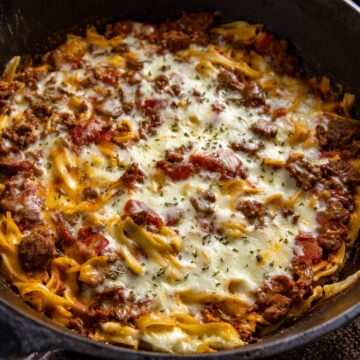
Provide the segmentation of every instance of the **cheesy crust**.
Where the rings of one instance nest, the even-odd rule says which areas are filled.
[[[0,84],[0,130],[1,210],[0,253],[3,272],[24,300],[59,324],[99,341],[132,348],[181,353],[208,352],[241,346],[255,339],[257,334],[307,311],[316,300],[332,296],[358,279],[358,273],[337,285],[328,282],[341,271],[346,254],[358,235],[359,124],[349,116],[354,96],[347,94],[340,98],[332,92],[327,78],[309,79],[299,71],[296,59],[289,53],[285,42],[264,31],[262,26],[239,21],[215,27],[213,14],[183,14],[181,19],[158,26],[125,21],[109,26],[103,36],[90,26],[85,37],[69,35],[65,43],[44,56],[40,65],[28,64],[19,70],[20,57],[9,61]]]

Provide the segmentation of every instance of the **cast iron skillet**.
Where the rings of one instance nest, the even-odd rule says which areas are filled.
[[[87,24],[97,22],[101,24],[122,19],[132,19],[142,21],[159,22],[179,16],[182,10],[191,11],[221,11],[223,21],[242,19],[252,22],[263,23],[281,37],[290,40],[303,59],[310,72],[317,74],[329,74],[338,82],[345,85],[346,90],[357,95],[357,115],[360,114],[360,8],[346,0],[100,0],[3,0],[0,4],[0,65],[3,66],[13,55],[42,53],[63,41],[66,33],[73,32],[81,32]],[[180,355],[172,355],[141,351],[137,352],[95,342],[58,327],[23,303],[5,284],[0,277],[0,358],[13,357],[53,348],[59,348],[112,359],[135,360],[176,359],[185,358]],[[251,359],[268,356],[300,346],[344,324],[360,314],[360,281],[355,286],[331,300],[319,305],[307,316],[283,330],[256,343],[242,348],[212,354],[192,355],[187,358],[218,359]],[[360,256],[355,248],[344,270],[344,277],[360,268]]]

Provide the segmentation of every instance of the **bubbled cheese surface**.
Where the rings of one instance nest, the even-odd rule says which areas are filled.
[[[130,269],[118,262],[114,266],[116,276],[106,279],[97,290],[119,286],[141,298],[146,296],[152,299],[152,308],[165,314],[190,311],[200,318],[200,308],[197,304],[187,305],[176,295],[189,290],[197,294],[214,294],[220,297],[233,296],[249,306],[254,303],[254,292],[266,279],[279,275],[291,276],[290,266],[293,257],[295,237],[300,231],[316,232],[315,211],[308,193],[300,193],[295,202],[295,213],[299,215],[297,223],[293,223],[292,218],[283,216],[280,207],[265,201],[276,193],[284,199],[289,199],[300,191],[285,169],[278,169],[262,164],[265,158],[286,161],[292,151],[300,151],[309,162],[319,161],[317,147],[302,148],[298,145],[290,145],[288,140],[292,130],[294,121],[300,121],[311,130],[315,104],[310,96],[304,95],[301,105],[294,111],[276,119],[278,131],[275,139],[260,138],[250,130],[251,125],[260,120],[272,120],[261,109],[249,107],[230,101],[235,93],[217,88],[217,76],[221,68],[217,65],[207,77],[200,74],[195,69],[199,61],[196,57],[184,58],[168,53],[159,56],[154,54],[152,48],[131,35],[124,39],[137,60],[144,62],[140,83],[136,85],[121,84],[126,101],[134,101],[137,87],[144,99],[162,99],[167,105],[158,113],[163,122],[157,129],[156,133],[122,148],[116,147],[116,164],[111,164],[96,144],[83,145],[76,155],[67,150],[68,162],[68,187],[76,191],[82,171],[86,172],[87,182],[94,186],[117,181],[123,173],[127,164],[136,163],[145,175],[145,182],[136,186],[133,191],[117,192],[101,207],[91,214],[97,223],[108,224],[112,223],[123,214],[124,204],[130,199],[142,201],[164,218],[175,209],[181,210],[182,218],[175,228],[182,240],[181,249],[177,255],[181,276],[175,280],[167,275],[167,268],[162,268],[147,258],[140,259],[145,271],[140,275],[134,274]],[[224,191],[218,175],[201,171],[185,180],[174,182],[168,177],[160,190],[153,184],[157,161],[164,160],[165,151],[192,143],[191,153],[199,152],[211,154],[230,148],[231,142],[244,142],[252,146],[263,144],[255,157],[239,151],[235,154],[240,158],[247,173],[246,182],[259,191],[249,194],[240,191],[235,195]],[[51,83],[63,86],[68,92],[81,99],[99,96],[91,88],[79,88],[71,79],[83,80],[88,75],[86,68],[75,70],[65,63],[59,70],[41,81],[39,93],[46,93],[51,76]],[[216,201],[212,204],[215,216],[215,228],[224,228],[223,233],[207,233],[201,228],[190,200],[209,188],[216,194]],[[46,190],[52,188],[53,177],[47,166],[52,161],[51,152],[61,140],[65,149],[71,142],[68,132],[60,132],[48,136],[34,144],[30,150],[35,151],[41,148],[43,155],[39,165],[44,171],[40,181]],[[266,212],[264,225],[260,226],[255,222],[250,222],[241,211],[236,211],[233,204],[243,200],[255,200],[265,204]],[[289,107],[294,100],[293,91],[285,87],[266,99],[266,104],[272,109]],[[168,86],[177,85],[181,88],[180,100],[181,106],[170,106],[175,97],[168,92],[155,90],[153,80],[160,75],[165,75],[169,80]],[[122,114],[114,119],[115,124],[128,119],[137,131],[145,117],[135,107],[129,115]],[[95,55],[88,53],[83,56],[89,68],[106,66],[110,60],[107,55]],[[110,254],[115,252],[119,245],[105,226],[101,233],[110,241],[104,252]],[[244,230],[228,237],[226,223],[241,223]],[[26,102],[19,93],[14,115],[19,114],[26,109]],[[110,107],[120,106],[119,96],[109,87]],[[73,112],[68,104],[60,101],[57,105],[59,112]],[[69,200],[65,195],[57,199],[57,204],[66,207]],[[214,102],[224,109],[219,113],[212,110]],[[164,350],[172,349],[163,338]],[[185,153],[185,162],[190,154]],[[175,334],[177,340],[181,334]]]

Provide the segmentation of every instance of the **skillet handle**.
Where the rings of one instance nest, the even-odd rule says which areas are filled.
[[[56,338],[50,331],[21,315],[0,302],[0,359],[13,359],[30,354],[35,352],[53,349],[60,345],[58,340]]]

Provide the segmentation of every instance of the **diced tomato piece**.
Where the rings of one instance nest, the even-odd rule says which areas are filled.
[[[106,246],[108,245],[109,241],[103,236],[98,232],[94,232],[86,228],[79,229],[77,246],[81,255],[86,258],[90,258],[95,256],[99,256]]]
[[[97,138],[95,142],[108,142],[112,140],[113,136],[114,135],[112,130],[110,129],[106,131],[100,133],[99,137]]]
[[[158,114],[161,110],[165,109],[167,105],[167,101],[162,99],[146,99],[141,105],[141,109],[144,115],[147,116],[154,116]]]
[[[153,225],[159,229],[164,226],[163,220],[161,218],[158,214],[144,203],[138,200],[128,200],[124,207],[125,215],[129,216],[133,219],[136,224],[141,225]]]
[[[71,64],[72,69],[77,70],[77,69],[81,69],[86,64],[86,60],[82,59],[79,59],[72,61]]]
[[[317,242],[316,238],[312,235],[308,233],[307,233],[302,232],[297,235],[295,241],[297,246],[298,245],[302,250],[302,254],[295,254],[297,258],[304,258],[304,259],[312,261],[313,264],[317,263],[322,259],[323,251],[322,249]]]
[[[110,68],[108,69],[107,69],[105,73],[100,76],[100,80],[107,84],[114,86],[116,86],[118,82],[119,78],[119,74],[118,73],[115,69]]]
[[[174,226],[178,224],[182,217],[183,213],[183,211],[177,208],[172,208],[167,212],[165,222],[167,226]]]
[[[78,238],[82,240],[86,239],[88,237],[92,234],[94,233],[90,228],[86,227],[83,227],[79,229],[78,234]]]
[[[336,151],[322,151],[320,154],[320,158],[332,158],[338,154],[338,152]]]
[[[111,140],[113,134],[108,123],[101,119],[96,117],[92,117],[87,121],[82,121],[76,126],[71,130],[71,137],[74,144],[79,146],[96,142],[109,141]]]
[[[67,224],[61,215],[58,215],[56,218],[56,228],[59,238],[63,241],[65,245],[72,245],[75,241],[75,239],[69,228]]]
[[[192,164],[180,163],[176,163],[174,164],[167,161],[159,161],[156,166],[164,171],[166,175],[170,177],[173,181],[179,181],[184,180],[188,178],[192,175],[194,171],[194,167]]]
[[[272,116],[276,118],[279,117],[285,116],[287,113],[286,109],[282,108],[279,108],[275,109],[271,112]]]
[[[218,157],[210,155],[198,154],[192,154],[190,157],[191,162],[196,165],[207,170],[215,172],[220,171],[222,170],[221,165],[221,161]]]
[[[218,114],[219,114],[223,111],[225,110],[225,106],[223,104],[217,103],[213,103],[215,104],[211,104],[211,107],[212,111]]]
[[[222,178],[232,178],[238,176],[245,178],[246,176],[241,160],[237,157],[235,153],[229,150],[225,150],[219,152],[214,155],[196,154],[192,154],[190,157],[190,161],[195,165],[211,172],[216,172],[221,174]]]

